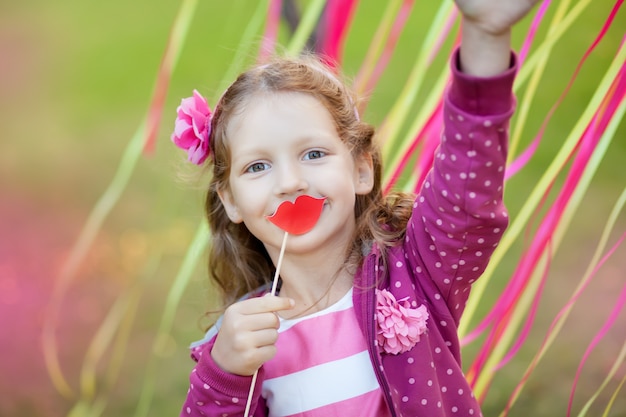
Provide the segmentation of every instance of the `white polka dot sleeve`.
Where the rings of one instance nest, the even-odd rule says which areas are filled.
[[[218,365],[211,359],[210,352],[214,342],[214,337],[210,341],[196,347],[192,348],[192,358],[198,362],[189,377],[190,383],[188,393],[180,414],[181,417],[198,417],[203,416],[234,417],[243,415],[252,378],[230,374],[220,369]],[[251,409],[252,417],[265,416],[265,405],[260,395],[260,384],[257,384]],[[258,381],[262,381],[264,372],[261,367]]]
[[[507,152],[508,124],[513,111],[514,103],[511,88],[514,74],[504,74],[486,83],[482,80],[456,74],[444,107],[444,130],[434,159],[433,168],[429,173],[416,199],[412,218],[407,228],[405,251],[418,255],[411,260],[414,264],[412,270],[422,271],[434,284],[437,292],[433,298],[445,301],[454,320],[458,323],[469,294],[469,287],[483,272],[508,223],[508,216],[503,203],[503,182]]]

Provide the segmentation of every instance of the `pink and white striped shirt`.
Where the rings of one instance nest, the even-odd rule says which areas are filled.
[[[279,331],[280,335],[277,344],[277,355],[264,365],[266,378],[262,386],[262,396],[266,401],[272,417],[302,416],[303,417],[356,415],[378,417],[390,416],[371,363],[365,339],[358,325],[353,304],[351,289],[340,301],[321,311],[304,317],[289,320],[281,319]]]

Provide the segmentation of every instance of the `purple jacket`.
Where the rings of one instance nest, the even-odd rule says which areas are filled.
[[[368,343],[371,360],[386,400],[394,416],[478,416],[482,413],[461,369],[461,357],[457,328],[468,297],[471,285],[483,272],[508,223],[508,217],[502,201],[509,121],[514,109],[512,88],[516,67],[513,55],[511,68],[505,73],[489,79],[479,79],[462,74],[458,69],[458,50],[452,61],[452,82],[448,89],[444,106],[444,130],[440,146],[435,156],[434,168],[428,175],[416,200],[403,243],[388,250],[387,259],[383,262],[376,247],[366,256],[362,267],[355,276],[353,298],[357,318]],[[190,377],[190,388],[180,416],[241,416],[244,412],[251,378],[225,373],[213,362],[210,353],[219,324],[208,332],[206,337],[192,348],[192,357],[198,362]],[[406,298],[415,306],[425,305],[429,313],[426,332],[411,350],[397,355],[381,353],[375,343],[376,337],[375,317],[376,287],[389,290],[398,300]],[[260,367],[251,410],[253,416],[267,416],[266,405],[260,394],[265,371]]]

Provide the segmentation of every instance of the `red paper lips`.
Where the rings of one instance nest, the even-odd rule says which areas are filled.
[[[304,234],[312,229],[319,219],[325,199],[326,198],[317,198],[307,195],[300,195],[293,203],[289,201],[285,201],[279,205],[277,209],[273,215],[267,217],[271,222],[288,233],[296,235]]]

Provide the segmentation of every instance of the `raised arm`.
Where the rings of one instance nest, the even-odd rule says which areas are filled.
[[[462,71],[473,76],[488,77],[502,73],[510,67],[511,27],[525,16],[539,0],[454,0],[462,15],[460,59]]]

